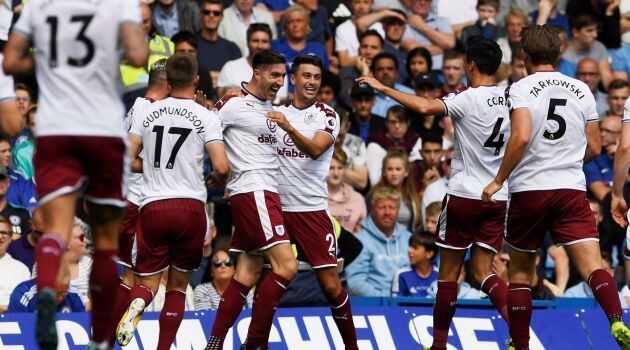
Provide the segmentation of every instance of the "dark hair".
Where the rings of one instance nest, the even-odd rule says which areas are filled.
[[[385,43],[383,37],[375,30],[373,28],[362,33],[359,38],[359,43],[361,43],[364,38],[370,36],[374,36],[378,38],[380,42],[382,47],[383,47]]]
[[[270,27],[268,24],[264,23],[253,23],[248,27],[246,35],[246,40],[249,41],[252,35],[257,32],[264,32],[268,34],[271,41],[272,36],[272,32]]]
[[[183,30],[178,32],[172,36],[171,40],[175,45],[181,43],[181,42],[185,42],[192,46],[196,49],[198,49],[198,38],[195,34],[191,32],[186,30]]]
[[[539,65],[544,64],[555,65],[561,52],[562,42],[558,34],[558,32],[548,25],[541,25],[532,24],[524,27],[521,32],[521,45],[523,50],[527,55],[532,65]]]
[[[466,43],[466,60],[469,62],[475,62],[476,67],[478,68],[480,72],[486,75],[494,75],[501,64],[502,55],[502,51],[498,44],[494,41],[481,36],[471,36]]]
[[[388,59],[392,60],[397,71],[399,69],[398,62],[397,58],[392,54],[387,52],[382,52],[378,54],[372,59],[371,72],[375,72],[376,63],[381,60]]]
[[[582,12],[583,13],[576,13],[569,17],[569,25],[570,29],[580,30],[581,29],[588,26],[597,25],[598,21],[596,17],[590,13],[586,13]]]
[[[436,258],[438,252],[438,248],[435,243],[435,239],[433,236],[426,234],[416,234],[418,233],[410,235],[412,236],[409,239],[409,246],[415,248],[420,246],[424,247],[426,251],[430,251],[433,252],[432,261]]]
[[[167,73],[166,66],[167,68],[168,59],[164,58],[159,60],[158,60],[151,65],[149,72],[149,76],[148,85],[149,87],[162,85],[167,82]]]
[[[26,91],[31,99],[31,101],[34,97],[33,91],[30,87],[23,83],[16,83],[14,86],[14,90],[22,90]],[[32,100],[31,102],[33,102]]]
[[[167,80],[173,89],[180,89],[192,86],[198,73],[198,66],[197,59],[190,54],[182,53],[176,53],[168,59],[166,67],[167,76]]]
[[[339,93],[341,89],[341,81],[338,75],[337,75],[333,73],[328,70],[324,70],[322,73],[322,79],[320,89],[325,86],[328,86],[332,88],[334,93],[335,97],[339,96]]]
[[[626,80],[619,79],[615,79],[611,81],[608,87],[608,92],[619,89],[625,88],[629,88],[630,86],[629,82]]]
[[[302,65],[306,64],[313,65],[320,68],[323,72],[323,63],[320,57],[317,56],[313,54],[306,54],[308,55],[303,55],[296,57],[293,61],[291,68],[292,73],[294,74],[298,70],[300,65]]]
[[[213,251],[212,251],[211,255],[205,270],[203,274],[201,283],[204,283],[211,282],[213,278],[212,272],[212,268],[213,264],[212,261],[214,257],[217,253],[222,252],[226,253],[232,260],[236,265],[236,259],[232,259],[232,257],[228,251],[224,249],[218,249]]]
[[[271,65],[278,64],[286,64],[286,58],[282,55],[274,51],[269,49],[265,49],[255,54],[252,60],[252,69],[263,69]]]
[[[205,4],[212,4],[221,5],[223,9],[223,4],[221,0],[206,0],[200,5],[203,6]]]
[[[431,54],[426,48],[422,47],[417,47],[409,52],[407,55],[406,62],[406,68],[409,76],[411,76],[410,65],[411,59],[417,56],[422,57],[424,58],[427,63],[428,67],[428,71],[432,71],[432,58]]]
[[[410,121],[410,118],[409,111],[405,108],[399,105],[394,105],[387,110],[386,116],[385,120],[390,113],[394,116],[402,121],[406,124]]]
[[[449,50],[444,51],[443,56],[443,61],[454,59],[461,59],[463,60],[465,56],[463,53],[457,50],[451,49],[447,49]]]
[[[437,133],[427,133],[429,134],[423,136],[421,141],[422,147],[423,148],[426,143],[436,143],[442,145],[443,143],[442,135],[441,135]]]
[[[494,7],[497,11],[499,10],[500,2],[499,0],[478,0],[477,3],[476,8],[478,8],[483,5],[490,6]]]
[[[520,48],[517,50],[512,50],[511,63],[512,64],[514,64],[516,60],[520,60],[523,61],[524,59],[523,53],[521,49]]]
[[[8,143],[11,148],[13,148],[11,144],[11,142],[8,137],[3,134],[0,133],[0,143],[4,142]]]

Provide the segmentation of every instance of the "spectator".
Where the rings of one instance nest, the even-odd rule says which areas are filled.
[[[395,56],[389,53],[383,52],[374,57],[372,61],[372,67],[371,69],[375,78],[384,85],[406,93],[413,94],[413,90],[410,88],[396,82],[399,69],[398,62]],[[389,109],[394,106],[399,106],[400,104],[391,98],[380,93],[376,93],[376,102],[372,109],[372,113],[382,118],[385,118]]]
[[[464,27],[474,24],[478,17],[475,8],[478,0],[438,0],[434,2],[433,10],[437,17],[442,17],[447,19],[451,25],[454,33],[456,37],[460,37],[462,31]]]
[[[217,82],[220,70],[228,61],[235,60],[241,57],[241,52],[238,46],[232,42],[227,40],[219,35],[218,29],[223,18],[223,6],[221,0],[205,0],[201,6],[201,30],[199,33],[199,47],[198,58],[200,81],[202,76],[211,78],[213,87],[217,87]]]
[[[282,18],[286,12],[286,11],[291,5],[288,0],[255,0],[254,3],[255,6],[270,12],[273,16],[275,22],[277,23],[281,22]]]
[[[442,202],[437,201],[429,204],[426,208],[424,219],[424,232],[431,235],[436,236],[437,234],[439,220],[442,209]]]
[[[372,194],[370,215],[365,220],[362,230],[357,233],[356,237],[361,241],[363,248],[359,256],[346,269],[348,288],[351,294],[361,296],[378,296],[385,297],[389,296],[395,272],[409,263],[408,255],[410,232],[397,222],[399,206],[401,199],[400,193],[390,188],[382,188]]]
[[[35,210],[31,221],[32,228],[30,232],[23,234],[18,238],[14,234],[14,239],[10,244],[7,251],[10,255],[21,262],[26,265],[30,272],[31,270],[32,272],[35,261],[35,249],[38,242],[42,235],[43,220],[39,211]]]
[[[339,110],[344,108],[338,104],[338,98],[341,88],[341,82],[338,75],[326,70],[322,72],[321,86],[318,92],[317,101],[324,103],[329,106],[336,110],[340,115]]]
[[[247,42],[249,54],[238,59],[227,62],[223,67],[219,75],[217,84],[218,90],[218,95],[221,96],[230,88],[240,88],[242,82],[246,82],[250,80],[253,74],[252,63],[253,56],[257,53],[263,50],[270,49],[271,45],[272,33],[270,27],[264,23],[253,23],[247,31]],[[278,93],[277,98],[286,98],[287,94],[287,83],[285,79],[285,84]]]
[[[586,180],[587,188],[597,200],[602,201],[606,195],[610,192],[613,179],[613,169],[614,157],[622,126],[620,117],[616,116],[609,116],[600,121],[600,129],[602,149],[600,155],[590,162],[584,165],[584,169]]]
[[[421,226],[420,201],[414,184],[412,179],[409,175],[409,162],[407,154],[403,148],[393,148],[388,151],[382,161],[382,169],[380,178],[372,188],[369,193],[367,199],[368,203],[373,202],[369,199],[381,188],[387,188],[392,189],[400,194],[400,200],[397,219],[398,224],[407,229],[408,231],[413,232]]]
[[[422,138],[422,146],[420,153],[422,159],[414,162],[412,166],[412,178],[414,179],[416,188],[421,192],[432,182],[436,180],[442,176],[440,172],[441,160],[444,155],[444,152],[442,142],[442,138],[437,136],[431,136]]]
[[[156,0],[152,5],[153,13],[153,24],[159,34],[169,38],[178,32],[184,30],[196,33],[201,29],[198,4],[194,1],[190,0]]]
[[[594,0],[590,1],[578,0],[569,0],[566,6],[566,13],[571,17],[577,14],[584,13],[592,14],[599,24],[597,28],[597,35],[605,46],[610,49],[618,48],[620,44],[620,38],[621,34],[620,25],[619,1],[615,0]]]
[[[505,16],[505,22],[506,26],[507,38],[499,38],[497,41],[503,53],[502,63],[509,63],[513,52],[520,52],[520,34],[523,27],[529,23],[529,18],[525,12],[518,8],[512,8]]]
[[[338,66],[338,59],[334,54],[332,32],[328,22],[328,17],[326,8],[317,0],[295,0],[295,3],[302,5],[308,11],[310,20],[310,29],[308,34],[307,41],[316,42],[326,46],[327,52],[331,65]]]
[[[451,93],[464,91],[467,88],[464,82],[465,75],[464,66],[465,59],[463,53],[453,50],[449,50],[444,53],[444,60],[442,68],[442,73],[444,77],[444,82],[440,96],[443,97]]]
[[[417,134],[410,130],[410,116],[408,110],[400,106],[392,106],[389,110],[385,119],[386,131],[379,131],[371,134],[367,146],[368,171],[371,183],[377,183],[381,177],[382,167],[382,161],[388,150],[399,147],[403,148],[407,154],[416,154],[421,147],[421,143]]]
[[[187,31],[180,31],[171,38],[171,39],[175,46],[175,53],[187,53],[192,55],[198,59],[199,41],[199,37],[191,32]],[[207,96],[206,107],[211,109],[213,105],[213,83],[209,74],[199,74],[199,81],[196,89],[202,91]]]
[[[470,37],[475,36],[482,36],[491,40],[496,41],[500,38],[506,37],[506,32],[504,28],[496,24],[496,17],[499,11],[499,0],[478,0],[476,7],[478,18],[474,24],[463,28],[459,41],[462,47],[465,47],[465,44]]]
[[[591,58],[585,58],[579,61],[575,74],[576,78],[580,80],[586,84],[595,98],[598,114],[600,119],[604,118],[608,109],[607,95],[599,90],[598,86],[600,85],[601,77],[599,70],[599,65],[597,61]]]
[[[235,43],[240,48],[242,56],[246,57],[250,54],[249,49],[249,27],[255,23],[261,23],[269,25],[271,36],[270,40],[277,38],[276,25],[273,16],[270,12],[262,8],[253,6],[253,0],[234,0],[234,3],[223,11],[223,18],[219,26],[218,31],[219,36]]]
[[[630,85],[628,81],[620,80],[613,80],[610,84],[608,88],[607,103],[610,109],[606,112],[606,116],[614,116],[623,117],[624,113],[624,104],[630,95]]]
[[[425,74],[429,73],[432,69],[432,60],[430,52],[426,48],[422,47],[418,47],[408,52],[406,60],[406,68],[408,80],[404,83],[410,87],[415,88],[416,78],[421,74]]]
[[[222,297],[223,293],[228,286],[235,272],[235,263],[225,250],[220,249],[213,252],[211,259],[211,263],[207,265],[201,284],[194,289],[194,310],[217,310]],[[253,293],[251,290],[247,296],[246,308],[251,308],[253,303]]]
[[[194,289],[203,282],[203,278],[210,263],[212,252],[213,247],[213,242],[217,235],[218,231],[215,223],[213,217],[216,206],[216,204],[212,209],[208,210],[208,225],[209,229],[204,241],[203,248],[203,254],[202,261],[199,267],[193,274],[190,279],[189,284]],[[219,247],[221,243],[217,242],[214,242],[214,247]]]
[[[11,231],[15,234],[21,235],[30,232],[30,213],[25,209],[15,207],[7,202],[7,194],[11,184],[9,172],[6,167],[0,165],[0,215],[7,219],[11,226]]]
[[[397,271],[394,278],[392,289],[392,297],[427,297],[429,287],[433,282],[438,280],[438,271],[433,262],[438,254],[438,249],[432,236],[417,234],[410,236],[409,245],[409,255],[410,267],[404,268]]]
[[[369,30],[360,35],[360,45],[358,51],[359,55],[354,66],[342,67],[340,71],[340,75],[342,92],[341,96],[344,102],[348,105],[350,105],[350,99],[349,97],[350,91],[355,82],[355,79],[361,76],[367,76],[371,74],[372,59],[383,51],[384,41],[382,37],[374,30]]]
[[[22,174],[23,174],[25,179],[29,180],[33,178],[34,174],[33,157],[35,149],[35,141],[36,123],[37,107],[33,106],[26,114],[26,122],[28,134],[19,138],[16,142],[12,152],[13,154],[13,161],[15,165],[15,169]]]
[[[368,173],[366,165],[366,148],[365,144],[360,137],[348,133],[348,131],[351,126],[348,116],[344,116],[341,121],[338,137],[335,142],[335,147],[341,147],[348,157],[347,167],[345,175],[345,181],[358,191],[364,190],[368,184]]]
[[[26,117],[27,112],[30,110],[33,105],[33,91],[26,85],[22,83],[15,84],[15,100],[16,100],[19,112]]]
[[[0,166],[5,167],[9,174],[10,184],[9,191],[6,196],[6,199],[8,203],[15,207],[33,210],[37,205],[37,196],[34,183],[32,179],[26,179],[23,174],[9,167],[12,161],[12,154],[11,145],[8,139],[0,136]]]
[[[422,216],[425,218],[429,215],[425,212],[431,203],[437,202],[441,203],[446,194],[448,183],[451,173],[451,161],[454,155],[453,146],[447,150],[444,163],[443,161],[440,167],[442,176],[434,180],[427,185],[423,193],[418,195],[422,198],[421,206]]]
[[[574,16],[570,17],[570,25],[573,38],[570,40],[568,48],[561,56],[566,65],[559,67],[561,73],[573,77],[576,71],[577,65],[580,60],[584,58],[591,58],[598,62],[603,85],[606,88],[612,79],[612,73],[606,48],[601,42],[597,41],[597,19],[593,15],[587,14],[579,14]]]
[[[9,304],[10,295],[17,285],[30,278],[30,272],[27,266],[15,259],[9,254],[7,253],[7,249],[12,240],[12,234],[10,225],[7,218],[0,217],[0,274],[2,277],[2,282],[0,282],[0,313],[6,312]]]
[[[349,133],[360,137],[366,144],[370,136],[374,133],[385,130],[385,123],[384,119],[372,113],[373,108],[376,102],[375,92],[370,86],[362,86],[355,83],[352,88],[351,93],[351,100],[352,112],[349,117],[351,125],[350,126]]]
[[[7,312],[20,313],[32,313],[36,312],[37,296],[37,286],[34,278],[25,281],[21,283],[15,288],[11,294]],[[56,301],[57,305],[57,312],[65,313],[72,312],[85,312],[86,309],[79,295],[69,287],[69,275],[67,269],[60,269],[56,287],[55,287],[57,295]]]
[[[349,185],[344,179],[348,161],[346,153],[340,148],[336,147],[333,154],[330,169],[329,176],[327,180],[328,190],[328,204],[331,215],[339,221],[342,227],[352,233],[356,233],[361,227],[363,221],[367,215],[367,210],[364,198]]]
[[[530,13],[530,17],[533,23],[540,25],[546,24],[552,26],[556,26],[561,28],[567,33],[571,33],[568,16],[558,11],[558,0],[538,0],[538,9]]]
[[[382,24],[385,34],[385,40],[384,51],[395,56],[398,63],[399,71],[396,82],[403,83],[408,80],[407,71],[402,69],[402,67],[406,67],[406,62],[407,54],[401,47],[402,38],[406,29],[406,19],[407,17],[403,10],[392,10],[399,13],[405,18],[405,21],[397,17],[388,17],[382,20]]]
[[[616,79],[628,80],[630,76],[630,1],[626,0],[622,0],[619,5],[620,17],[620,25],[622,32],[622,37],[621,47],[611,53],[612,62],[611,63],[611,67],[613,71],[613,78]]]
[[[414,88],[415,94],[421,97],[432,99],[437,99],[441,92],[440,84],[434,74],[420,74],[415,78]],[[423,116],[414,115],[412,118],[412,130],[416,131],[421,138],[430,137],[435,137],[443,134],[443,130],[440,128],[439,123],[440,118],[433,116]]]
[[[509,86],[514,83],[520,80],[528,75],[525,65],[524,59],[522,51],[517,51],[512,53],[512,58],[510,64],[510,76],[505,80],[499,83],[499,86]]]
[[[425,47],[432,53],[433,69],[440,69],[442,66],[442,53],[446,50],[455,48],[455,37],[450,22],[445,18],[436,16],[431,12],[432,0],[411,0],[411,10],[413,14],[408,19],[408,27],[404,35],[402,45],[407,52],[419,46]]]

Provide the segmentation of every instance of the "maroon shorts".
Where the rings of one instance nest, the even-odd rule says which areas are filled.
[[[84,197],[95,204],[112,205],[124,208],[128,205],[126,199],[127,189],[126,179],[129,167],[129,159],[127,152],[126,140],[117,137],[77,136],[43,136],[36,139],[36,150],[33,161],[35,170],[36,186],[39,198],[39,206],[55,198],[80,190],[84,190]]]
[[[124,266],[131,268],[133,267],[132,261],[136,259],[132,259],[134,244],[136,233],[140,230],[139,225],[139,207],[129,201],[126,209],[119,235],[119,244],[118,263]]]
[[[443,208],[440,215],[438,233],[436,244],[441,247],[453,249],[468,249],[473,243],[479,246],[490,250],[496,253],[500,250],[503,239],[506,208],[506,201],[500,201],[494,204],[484,202],[480,200],[464,198],[451,195],[446,195],[443,201]]]
[[[523,251],[535,252],[542,244],[545,235],[548,231],[555,245],[568,245],[589,240],[598,240],[598,233],[594,216],[592,212],[584,191],[566,189],[552,190],[528,191],[512,193],[508,202],[508,212],[506,222],[506,242],[515,249]]]
[[[281,243],[290,243],[289,233],[285,230],[280,198],[277,193],[266,191],[255,191],[233,195],[229,199],[235,227],[230,248],[231,252],[259,252]]]
[[[284,219],[287,230],[291,233],[291,241],[296,244],[298,260],[308,262],[314,268],[337,267],[337,260],[336,256],[337,244],[333,223],[329,214],[326,210],[311,212],[284,212]]]
[[[203,244],[207,229],[206,213],[203,203],[198,200],[190,199],[166,199],[149,203],[140,209],[140,222],[141,232],[136,235],[137,257],[133,268],[140,275],[150,275],[158,273],[171,266],[181,271],[191,271],[199,267],[202,259],[203,251]]]

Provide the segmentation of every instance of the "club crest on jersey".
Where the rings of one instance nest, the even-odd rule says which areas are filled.
[[[313,122],[315,118],[315,114],[311,113],[307,113],[304,118],[304,122],[307,124],[309,124]]]
[[[288,146],[294,146],[294,142],[293,141],[290,137],[289,134],[285,134],[283,140],[284,143]]]
[[[276,225],[275,228],[276,233],[280,236],[283,236],[285,232],[284,230],[284,226],[282,225]]]
[[[274,122],[270,120],[267,120],[266,122],[268,127],[271,132],[276,132],[277,128],[277,124]]]

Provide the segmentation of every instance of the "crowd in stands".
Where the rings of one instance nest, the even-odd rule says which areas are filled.
[[[341,123],[328,178],[330,214],[339,222],[339,271],[351,295],[360,296],[434,297],[437,290],[437,268],[440,260],[435,238],[439,233],[439,218],[451,171],[451,160],[459,156],[454,146],[454,129],[449,116],[419,117],[391,99],[355,82],[356,77],[369,75],[394,89],[429,98],[442,98],[465,89],[465,39],[478,34],[496,41],[503,50],[503,60],[495,81],[506,87],[527,75],[520,47],[520,29],[530,23],[553,25],[565,43],[557,70],[586,83],[597,100],[603,149],[600,157],[584,165],[589,201],[597,221],[604,264],[621,287],[625,285],[623,257],[625,231],[612,220],[610,213],[613,159],[619,141],[624,104],[630,95],[630,0],[149,0],[142,5],[142,21],[151,49],[150,63],[178,52],[187,52],[198,57],[200,79],[198,88],[205,94],[208,109],[227,91],[250,79],[253,54],[269,47],[287,57],[288,65],[299,55],[313,54],[322,58],[325,67],[318,99],[337,110]],[[34,248],[41,233],[38,229],[36,182],[33,176],[37,106],[37,85],[32,76],[16,77],[16,103],[24,118],[24,130],[18,138],[0,138],[0,276],[0,312],[33,312],[35,285]],[[187,310],[217,309],[222,294],[235,271],[235,258],[226,252],[232,232],[231,213],[222,193],[209,192],[208,212],[213,219],[212,234],[206,240],[203,264],[192,279],[187,296]],[[60,312],[90,310],[87,280],[90,268],[90,229],[79,212],[65,258],[70,268],[61,272],[57,289]],[[579,278],[563,247],[556,247],[548,236],[537,257],[537,273],[531,286],[535,299],[553,299],[557,297],[593,297],[590,288]],[[312,292],[313,274],[308,266],[300,265],[299,273],[282,301],[286,304],[316,305],[324,297]],[[121,64],[122,97],[128,107],[146,91],[147,69],[128,67]],[[468,258],[459,280],[459,298],[485,298],[477,282],[472,279]],[[506,281],[509,259],[505,246],[494,258],[493,271]],[[25,2],[13,1],[13,9],[3,5],[1,10],[14,16],[0,16],[0,21],[17,17]],[[287,79],[275,102],[283,103],[291,99],[293,88]],[[148,310],[160,310],[160,292]],[[621,300],[630,299],[630,292],[626,286],[620,292]],[[251,307],[251,294],[245,307]]]

